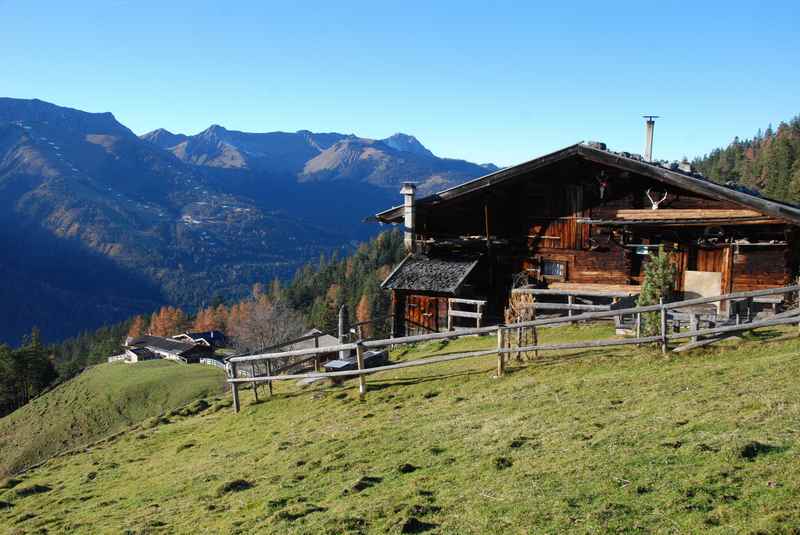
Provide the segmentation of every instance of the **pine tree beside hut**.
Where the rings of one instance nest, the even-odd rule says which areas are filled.
[[[666,303],[672,296],[675,289],[675,280],[677,271],[672,260],[672,255],[664,250],[663,246],[660,246],[656,255],[651,255],[649,260],[645,265],[644,278],[637,304],[639,306],[658,304],[662,299]],[[659,312],[643,314],[644,323],[642,329],[644,336],[652,336],[660,333]]]

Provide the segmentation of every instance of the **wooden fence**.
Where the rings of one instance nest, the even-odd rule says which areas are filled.
[[[218,367],[226,370],[226,365],[221,361],[217,359],[211,358],[200,358],[198,362],[203,365],[208,365]]]
[[[448,298],[448,324],[447,331],[455,329],[454,318],[467,318],[476,322],[476,327],[481,327],[484,317],[484,311],[487,301],[481,300],[458,298]],[[453,308],[453,305],[465,305],[476,308],[474,311],[469,311]]]
[[[506,364],[506,356],[512,353],[607,347],[658,343],[663,353],[667,351],[669,341],[688,339],[693,340],[684,347],[700,343],[699,336],[713,336],[719,339],[730,334],[765,327],[793,324],[800,326],[800,307],[765,319],[705,328],[693,324],[688,331],[670,333],[668,327],[668,311],[718,302],[736,300],[751,300],[758,297],[800,293],[800,285],[728,294],[652,305],[611,310],[592,311],[576,315],[546,318],[506,325],[497,325],[378,340],[364,340],[320,348],[313,348],[235,357],[228,359],[228,382],[232,385],[234,412],[240,410],[239,385],[246,383],[267,383],[271,386],[272,381],[318,378],[338,378],[357,377],[359,381],[359,392],[362,397],[367,393],[366,376],[382,372],[476,357],[493,356],[497,357],[497,375],[502,377]],[[637,327],[642,325],[642,314],[656,313],[659,320],[658,335],[641,336],[639,330],[634,338],[619,338],[552,344],[538,344],[520,347],[507,347],[504,337],[510,330],[561,324],[609,319],[626,315],[635,315]],[[433,356],[421,359],[365,369],[362,356],[366,350],[423,342],[454,339],[473,335],[497,335],[497,348]],[[274,373],[241,378],[236,369],[250,363],[265,362],[269,365],[271,361],[296,357],[313,357],[322,352],[347,351],[356,350],[358,369],[323,373],[287,374],[281,375]]]

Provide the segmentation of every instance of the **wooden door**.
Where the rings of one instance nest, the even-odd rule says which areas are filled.
[[[690,250],[687,265],[688,270],[692,271],[716,273],[720,273],[720,278],[718,294],[730,293],[732,290],[733,248],[729,245],[719,247],[697,247]],[[728,309],[728,301],[719,303],[718,308],[719,312],[723,313],[727,313]]]
[[[695,270],[700,271],[718,272],[722,274],[722,279],[720,293],[722,294],[731,292],[733,250],[731,246],[725,246],[718,248],[698,248],[696,254],[696,265]]]
[[[416,295],[408,295],[406,302],[406,314],[407,322],[406,333],[421,334],[429,332],[437,332],[439,328],[439,299],[435,297]]]

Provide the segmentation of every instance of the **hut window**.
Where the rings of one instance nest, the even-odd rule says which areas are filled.
[[[546,278],[551,279],[564,280],[566,277],[566,262],[550,260],[542,260],[541,269],[541,275]]]

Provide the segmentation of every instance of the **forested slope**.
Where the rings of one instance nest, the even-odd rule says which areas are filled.
[[[705,156],[694,160],[693,164],[705,175],[718,182],[731,181],[740,185],[758,189],[767,197],[791,203],[800,203],[800,115],[787,122],[783,122],[774,130],[771,125],[763,132],[759,131],[753,138],[745,139],[735,138],[731,144],[724,148],[717,149]]]

